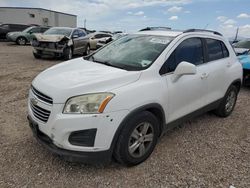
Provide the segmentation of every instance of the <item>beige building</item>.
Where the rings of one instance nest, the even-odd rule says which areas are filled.
[[[77,16],[75,15],[50,10],[41,8],[36,8],[16,7],[0,7],[0,24],[8,23],[11,24],[34,24],[38,25],[47,26],[76,27],[77,23]]]

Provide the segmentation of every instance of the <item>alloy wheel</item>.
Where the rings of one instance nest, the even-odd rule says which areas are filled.
[[[128,145],[129,153],[132,157],[137,158],[144,156],[144,155],[150,148],[153,142],[154,138],[154,130],[152,124],[151,124],[148,122],[144,122],[140,124],[135,128],[130,136]]]

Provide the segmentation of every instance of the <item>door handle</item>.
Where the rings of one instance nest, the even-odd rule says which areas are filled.
[[[209,74],[210,73],[202,73],[201,78],[201,79],[205,79],[208,78]]]

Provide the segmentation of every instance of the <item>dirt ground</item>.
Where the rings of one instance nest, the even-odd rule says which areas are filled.
[[[31,46],[17,46],[13,44],[5,42],[0,42],[0,146],[0,187],[119,187],[221,187],[228,188],[231,184],[237,188],[245,188],[250,187],[250,88],[242,88],[238,100],[235,110],[231,116],[225,119],[219,118],[212,114],[206,114],[184,124],[183,128],[177,128],[167,133],[159,142],[155,150],[149,159],[142,164],[131,168],[127,168],[115,163],[97,166],[71,163],[63,161],[58,157],[53,155],[39,144],[33,137],[26,118],[27,112],[27,95],[32,79],[41,71],[62,61],[50,59],[44,60],[37,60],[33,58]]]

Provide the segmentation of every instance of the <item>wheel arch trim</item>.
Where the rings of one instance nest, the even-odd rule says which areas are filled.
[[[166,123],[165,114],[163,109],[161,105],[157,103],[151,103],[139,107],[133,110],[127,115],[125,117],[119,125],[116,131],[112,140],[112,142],[110,148],[112,152],[113,152],[115,145],[121,132],[129,118],[130,118],[143,111],[147,111],[153,113],[151,114],[155,115],[158,120],[159,120],[159,115],[161,119],[159,123],[160,125],[160,133],[162,133],[166,125]],[[157,115],[154,113],[159,112],[161,113]],[[153,111],[154,110],[156,111]]]

